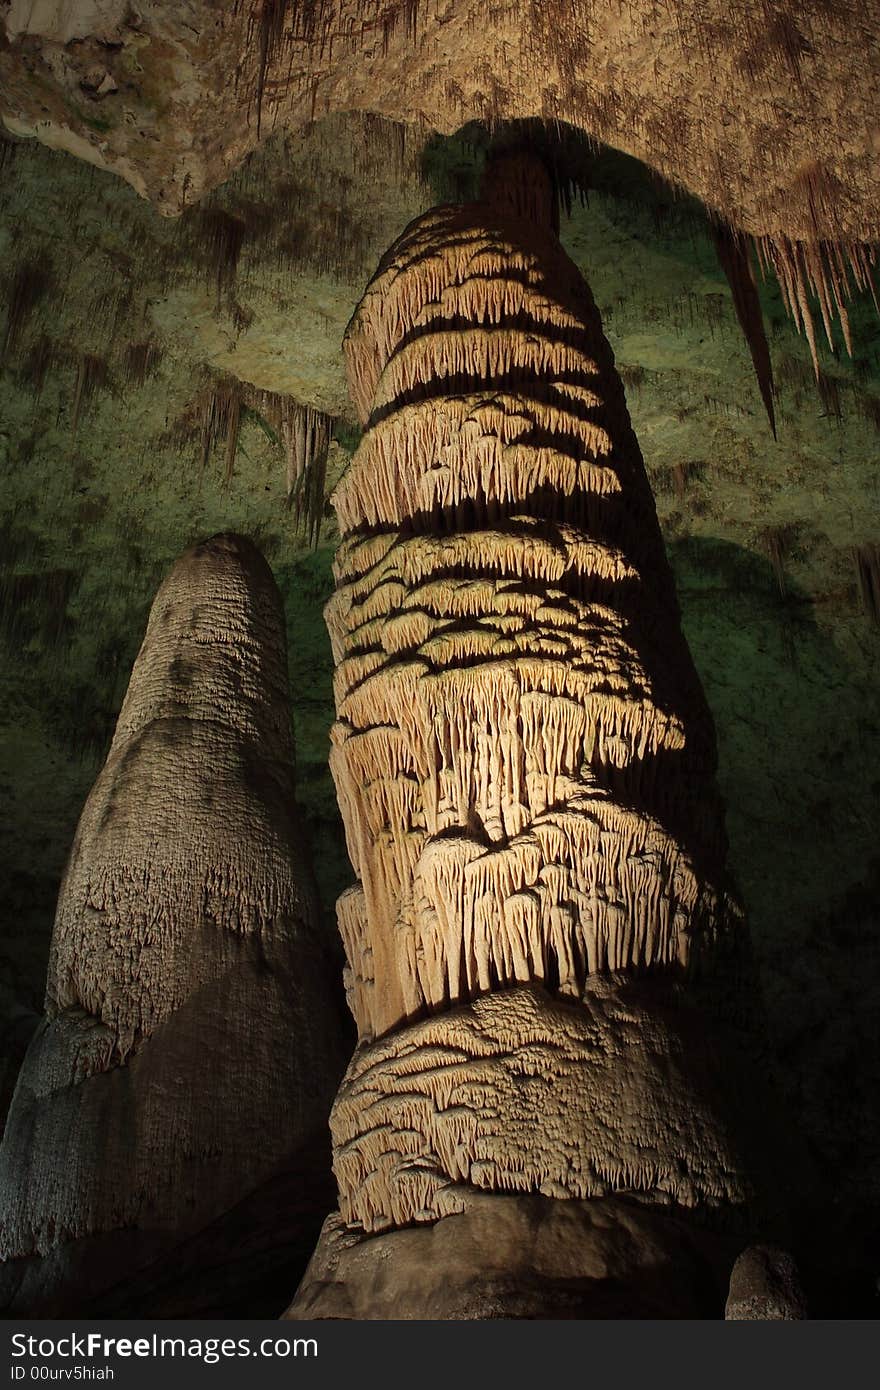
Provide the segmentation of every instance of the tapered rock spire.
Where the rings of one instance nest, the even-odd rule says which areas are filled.
[[[51,948],[45,1018],[25,1059],[0,1152],[0,1204],[6,1302],[22,1312],[69,1313],[214,1221],[265,1182],[304,1169],[313,1194],[329,1105],[340,1071],[341,1037],[295,805],[283,611],[271,573],[253,543],[225,534],[193,547],[178,561],[156,596],[108,757],[84,808],[61,889]]]
[[[587,286],[556,240],[546,176],[524,191],[529,162],[508,157],[490,170],[482,204],[436,209],[410,225],[384,258],[347,331],[350,384],[366,433],[334,500],[343,534],[327,616],[337,664],[332,763],[357,882],[339,902],[349,995],[361,1039],[331,1115],[340,1214],[330,1219],[290,1316],[456,1317],[655,1315],[665,1285],[678,1313],[704,1312],[700,1253],[682,1259],[681,1216],[743,1212],[754,1198],[747,1110],[722,1038],[727,1026],[694,1003],[735,1018],[742,915],[725,887],[723,818],[716,788],[714,728],[683,637],[649,485],[608,344]]]

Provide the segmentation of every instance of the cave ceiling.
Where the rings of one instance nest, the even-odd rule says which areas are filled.
[[[686,633],[715,715],[733,869],[749,909],[778,1058],[819,1162],[852,1205],[876,1203],[880,1137],[869,1099],[880,1080],[873,1035],[880,994],[876,917],[880,728],[880,325],[868,278],[880,232],[880,14],[876,3],[675,0],[671,3],[417,3],[124,3],[118,0],[0,0],[0,714],[2,1035],[9,1045],[5,1090],[39,1012],[57,884],[83,801],[103,759],[156,586],[185,545],[223,528],[253,535],[271,563],[286,602],[299,787],[326,913],[349,874],[327,761],[332,662],[321,616],[338,531],[329,504],[310,534],[289,504],[289,461],[277,416],[286,399],[330,417],[327,491],[343,473],[359,436],[342,369],[341,334],[379,258],[404,225],[435,202],[472,197],[491,128],[525,120],[560,157],[563,244],[592,285],[626,390],[678,586]],[[716,244],[721,226],[751,258],[772,370],[774,437]]]
[[[878,239],[878,42],[876,6],[840,0],[762,0],[586,1],[395,0],[371,5],[344,0],[191,0],[187,4],[131,3],[126,0],[5,0],[0,9],[6,31],[0,52],[3,116],[8,126],[114,170],[171,216],[220,183],[271,131],[292,130],[335,112],[370,111],[421,129],[450,133],[469,120],[499,121],[528,116],[569,123],[643,161],[748,232],[789,238]]]

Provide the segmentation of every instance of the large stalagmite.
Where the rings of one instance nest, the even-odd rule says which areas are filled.
[[[588,288],[553,236],[553,192],[539,168],[510,156],[491,167],[482,204],[435,209],[409,226],[385,257],[347,331],[351,391],[367,430],[334,499],[343,534],[327,616],[337,664],[332,763],[357,882],[338,903],[350,1001],[361,1039],[331,1115],[340,1212],[330,1219],[289,1316],[421,1317],[592,1316],[707,1311],[702,1246],[686,1220],[744,1213],[755,1198],[751,1125],[733,1057],[743,931],[739,910],[725,889],[723,818],[716,790],[713,726],[684,641],[650,491],[613,359]]]
[[[293,799],[292,751],[283,610],[270,570],[253,544],[241,537],[219,536],[187,550],[158,591],[107,760],[83,810],[59,899],[51,951],[45,1020],[28,1052],[13,1101],[0,1157],[4,1305],[24,1314],[71,1314],[206,1226],[266,1183],[283,1183],[287,1201],[297,1202],[297,1173],[302,1177],[302,1222],[307,1238],[322,1165],[327,1112],[341,1069],[338,1017]],[[150,1304],[142,1289],[140,1316]]]

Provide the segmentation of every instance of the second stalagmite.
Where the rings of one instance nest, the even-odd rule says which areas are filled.
[[[224,534],[187,549],[158,591],[105,764],[83,810],[59,897],[47,983],[46,1014],[23,1064],[0,1151],[0,1305],[45,1316],[103,1312],[128,1295],[127,1312],[212,1311],[242,1297],[236,1260],[256,1283],[277,1257],[288,1268],[326,1208],[323,1181],[326,1115],[341,1066],[341,1031],[294,792],[293,759],[283,607],[270,569],[252,541]]]

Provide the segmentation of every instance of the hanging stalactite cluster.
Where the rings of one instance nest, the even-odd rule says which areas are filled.
[[[524,133],[551,165],[558,199],[570,207],[573,191],[583,195],[589,176],[583,154],[596,139],[632,148],[619,140],[620,127],[633,126],[652,147],[654,177],[667,191],[682,186],[670,170],[677,163],[687,130],[683,115],[646,129],[634,94],[593,91],[577,78],[578,67],[588,70],[592,45],[591,6],[529,6],[527,26],[535,49],[557,69],[561,85],[552,98],[546,94],[543,118],[515,118],[504,82],[497,77],[469,101],[456,83],[450,85],[449,100],[459,99],[461,124],[489,128],[497,146]],[[803,219],[812,230],[808,238],[791,237],[782,231],[750,236],[740,230],[731,208],[718,204],[719,252],[732,288],[736,310],[750,346],[763,399],[773,428],[772,380],[746,245],[754,244],[762,269],[779,280],[788,313],[809,341],[817,376],[819,372],[816,317],[821,317],[830,345],[836,319],[848,348],[852,352],[847,305],[855,292],[873,292],[874,246],[849,236],[835,236],[840,187],[819,159],[794,178],[791,193]],[[337,7],[320,0],[292,7],[287,0],[263,0],[251,16],[250,41],[257,51],[255,100],[258,134],[269,92],[280,105],[299,89],[316,91],[323,66],[352,43],[372,43],[381,31],[386,56],[390,39],[400,30],[404,42],[418,50],[420,11],[417,0],[394,0],[369,16],[358,3]],[[768,61],[801,85],[803,60],[813,57],[818,42],[827,38],[813,20],[767,4],[753,14],[747,9],[734,18],[739,70],[756,86]],[[675,23],[683,52],[709,62],[730,46],[731,30],[698,7],[691,13],[677,13]],[[643,22],[635,12],[629,20]]]
[[[185,412],[173,424],[164,441],[178,448],[196,445],[199,473],[204,473],[219,445],[223,450],[223,482],[227,487],[233,479],[242,426],[249,415],[284,456],[284,501],[293,514],[295,526],[310,543],[316,544],[325,514],[327,465],[334,424],[332,416],[296,402],[290,395],[258,388],[231,376],[205,373],[204,383]],[[161,359],[149,344],[133,345],[130,370],[134,373],[155,371]]]
[[[333,422],[328,415],[309,406],[301,406],[287,397],[280,406],[281,430],[286,456],[286,503],[293,512],[295,523],[311,544],[316,544],[325,510],[326,472]]]
[[[712,228],[718,258],[729,284],[737,318],[748,345],[761,395],[775,440],[776,434],[773,373],[769,348],[756,284],[752,268],[748,243],[733,233],[725,226],[718,224]]]
[[[807,338],[817,379],[821,376],[814,310],[811,295],[817,300],[821,319],[829,347],[834,350],[834,322],[839,323],[848,354],[852,355],[853,347],[847,305],[855,292],[871,293],[876,307],[878,303],[873,277],[876,256],[875,247],[856,242],[826,241],[807,242],[792,241],[782,236],[754,238],[760,264],[764,272],[772,271],[781,287],[786,308],[798,328]]]

